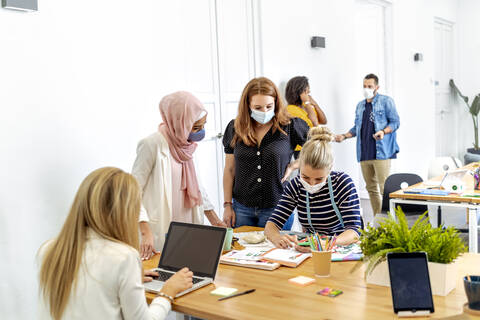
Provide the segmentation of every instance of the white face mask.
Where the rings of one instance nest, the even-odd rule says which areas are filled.
[[[255,120],[261,124],[265,124],[269,122],[275,115],[274,108],[271,109],[271,110],[264,112],[252,109],[251,110],[251,117]]]
[[[374,91],[376,90],[368,88],[364,88],[363,91],[364,89],[364,97],[367,99],[372,99],[374,96]]]
[[[300,177],[300,181],[303,186],[309,194],[313,194],[321,190],[326,183],[326,181],[320,183],[312,186]]]

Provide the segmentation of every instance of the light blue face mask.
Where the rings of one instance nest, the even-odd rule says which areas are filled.
[[[256,110],[251,109],[251,117],[256,121],[261,124],[265,124],[269,122],[275,115],[274,108],[271,109],[271,110],[264,112]]]
[[[196,132],[192,132],[189,134],[188,141],[195,142],[201,141],[205,136],[205,129],[203,129]]]

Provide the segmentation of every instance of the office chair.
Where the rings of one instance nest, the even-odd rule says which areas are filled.
[[[384,191],[382,203],[382,213],[387,213],[389,210],[389,194],[396,191],[402,189],[402,184],[406,183],[409,187],[410,186],[424,181],[422,178],[416,174],[410,173],[398,173],[390,175],[386,180],[384,187]],[[396,207],[400,206],[407,217],[408,216],[419,216],[429,209],[428,208],[427,205],[407,204],[397,204]]]

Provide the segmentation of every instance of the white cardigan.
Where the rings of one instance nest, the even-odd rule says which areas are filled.
[[[153,300],[149,307],[146,302],[144,287],[142,281],[142,265],[137,251],[128,245],[108,240],[89,229],[88,237],[77,277],[77,286],[72,291],[62,319],[165,319],[171,308],[170,302],[164,298],[158,297]],[[38,319],[52,319],[49,312],[48,304],[41,295],[39,298]],[[46,249],[52,243],[50,240],[39,250],[38,261],[40,266]]]
[[[156,132],[138,142],[137,151],[137,156],[132,169],[132,173],[139,183],[142,190],[142,203],[143,207],[140,214],[140,221],[148,221],[154,235],[154,246],[156,250],[161,250],[172,218],[172,178],[171,159],[169,146],[164,136],[160,132]],[[194,223],[203,224],[204,210],[213,210],[213,206],[210,202],[199,180],[199,185],[203,200],[203,206],[197,206],[193,208]]]

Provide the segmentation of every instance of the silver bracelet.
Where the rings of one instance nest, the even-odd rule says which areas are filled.
[[[164,297],[168,299],[173,305],[174,299],[174,298],[169,295],[166,294],[162,292],[160,292],[159,291],[158,296]]]

